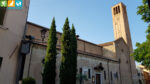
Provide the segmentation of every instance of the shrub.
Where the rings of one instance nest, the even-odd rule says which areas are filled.
[[[23,79],[22,84],[36,84],[35,79],[32,78],[32,77],[28,77]]]

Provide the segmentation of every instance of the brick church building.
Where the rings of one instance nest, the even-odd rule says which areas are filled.
[[[82,74],[86,76],[88,80],[84,80],[80,81],[77,78],[77,84],[132,84],[139,84],[138,80],[137,79],[137,73],[134,60],[130,55],[133,51],[132,43],[131,38],[129,26],[128,22],[128,18],[126,10],[126,6],[122,3],[119,3],[112,7],[112,13],[114,33],[115,40],[113,41],[102,44],[95,44],[84,40],[79,38],[77,40],[77,44],[78,44],[77,48],[78,52],[77,65],[77,74]],[[6,15],[4,19],[4,23],[0,28],[0,40],[3,39],[0,42],[0,47],[5,49],[0,49],[0,84],[18,84],[22,79],[30,76],[34,78],[36,80],[36,84],[42,84],[42,75],[41,75],[43,68],[42,64],[46,53],[46,48],[48,37],[48,33],[49,29],[39,25],[31,22],[27,22],[26,17],[27,19],[29,4],[29,0],[24,0],[25,2],[24,9],[21,11],[17,11],[20,13],[16,16],[15,13],[17,12],[9,11],[11,10],[6,11]],[[57,65],[56,70],[57,75],[56,78],[56,84],[59,84],[59,71],[61,55],[60,52],[61,49],[60,40],[62,33],[58,32],[57,31],[57,36],[58,40],[57,45],[57,53],[58,51],[56,65]],[[43,31],[43,30],[46,32],[45,36],[45,40],[41,38],[41,31]],[[16,19],[17,22],[13,21],[14,17],[20,17],[20,19]],[[12,19],[12,20],[7,19],[10,15]],[[8,39],[5,39],[4,36],[7,36]],[[9,25],[13,23],[17,25]],[[27,41],[32,40],[32,43]],[[14,32],[13,29],[17,29]],[[4,46],[9,46],[5,48],[4,47]],[[9,24],[6,23],[11,23]]]

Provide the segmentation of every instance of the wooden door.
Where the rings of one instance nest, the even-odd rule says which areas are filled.
[[[96,74],[96,84],[101,84],[101,74]]]

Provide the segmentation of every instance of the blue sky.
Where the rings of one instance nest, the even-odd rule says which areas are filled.
[[[55,17],[56,21],[57,31],[62,32],[62,28],[65,21],[66,17],[69,17],[70,25],[73,24],[74,24],[76,29],[76,33],[83,39],[94,43],[97,44],[108,42],[114,40],[113,27],[112,20],[111,7],[116,4],[120,2],[123,2],[127,7],[127,11],[128,15],[129,23],[132,39],[133,47],[136,48],[135,46],[136,42],[141,42],[145,41],[145,31],[147,28],[148,24],[144,23],[141,19],[141,16],[136,14],[137,9],[137,5],[138,6],[142,4],[142,0],[97,0],[30,0],[30,6],[28,20],[29,21],[49,28],[51,24],[52,18]]]

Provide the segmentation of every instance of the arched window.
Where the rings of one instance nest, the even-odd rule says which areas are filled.
[[[116,6],[118,7],[113,8],[114,15],[121,13],[120,12],[120,6]]]

